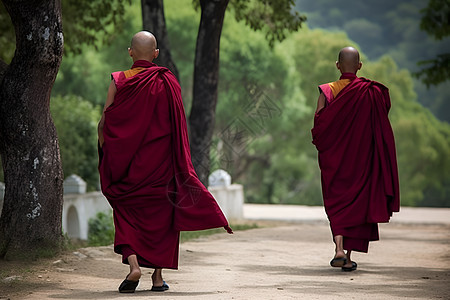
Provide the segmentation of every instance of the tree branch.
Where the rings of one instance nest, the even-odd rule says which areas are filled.
[[[425,83],[428,89],[432,85],[438,85],[446,81],[450,80],[450,53],[439,54],[435,59],[433,59],[419,62],[418,65],[427,65],[423,69],[417,72],[413,73],[414,77],[421,79],[423,83]]]

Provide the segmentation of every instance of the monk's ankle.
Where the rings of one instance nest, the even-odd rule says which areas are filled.
[[[152,276],[152,281],[154,286],[162,286],[164,282],[162,276],[163,275],[156,275],[155,272]]]
[[[164,281],[163,281],[162,277],[156,278],[152,277],[152,281],[153,285],[154,286],[158,287],[163,285]]]

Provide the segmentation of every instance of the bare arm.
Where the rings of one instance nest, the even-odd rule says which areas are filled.
[[[315,113],[317,114],[319,111],[325,107],[325,97],[323,93],[320,93],[317,104],[317,108]]]
[[[98,125],[98,136],[100,147],[102,147],[104,142],[103,131],[104,122],[105,118],[104,113],[107,108],[113,103],[116,92],[117,91],[114,80],[112,80],[108,89],[107,97],[103,110],[102,116],[100,121]]]

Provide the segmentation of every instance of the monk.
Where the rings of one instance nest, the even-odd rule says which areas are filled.
[[[130,271],[119,287],[119,292],[126,293],[134,292],[142,275],[140,267],[154,268],[152,276],[153,291],[164,291],[170,288],[162,278],[162,268],[178,269],[179,231],[200,230],[219,227],[224,227],[230,234],[232,232],[224,215],[213,197],[199,180],[192,165],[184,111],[179,83],[171,72],[166,68],[158,66],[152,62],[159,54],[156,39],[150,32],[142,31],[134,35],[128,52],[134,62],[130,70],[112,73],[112,78],[102,116],[98,126],[99,146],[99,170],[102,190],[113,210],[115,229],[114,251],[122,256],[122,262],[129,265]]]
[[[394,137],[388,117],[391,104],[388,90],[383,84],[355,75],[362,65],[358,51],[352,47],[347,47],[340,50],[336,67],[341,73],[340,79],[334,82],[320,85],[318,102],[312,131],[313,143],[318,151],[319,166],[321,171],[322,191],[325,210],[329,220],[335,246],[335,254],[330,263],[332,267],[339,267],[344,271],[355,271],[358,264],[351,260],[351,251],[368,252],[369,242],[379,240],[378,223],[388,222],[393,213],[399,211],[399,185]]]

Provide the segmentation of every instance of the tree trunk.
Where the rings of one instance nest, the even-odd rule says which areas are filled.
[[[159,65],[166,67],[179,79],[179,74],[175,64],[172,59],[170,51],[169,43],[166,26],[164,12],[163,0],[141,0],[142,13],[143,25],[143,29],[151,32],[155,35],[160,51],[158,58],[154,62]]]
[[[194,74],[193,101],[189,119],[191,148],[192,160],[197,173],[203,184],[207,185],[210,166],[210,161],[209,152],[213,133],[215,118],[215,113],[218,91],[219,63],[219,55],[220,39],[225,13],[229,0],[201,0],[201,18],[197,40],[195,57]]]
[[[62,213],[63,193],[62,187],[63,179],[57,135],[49,110],[50,94],[61,60],[63,48],[63,39],[61,19],[61,8],[59,0],[2,0],[10,16],[16,32],[16,49],[14,58],[4,74],[0,84],[0,147],[5,179],[5,194],[3,210],[0,220],[0,257],[20,259],[53,254],[60,249],[62,238],[61,217]]]
[[[4,61],[0,60],[0,83],[1,83],[5,73],[8,67],[8,66]]]

